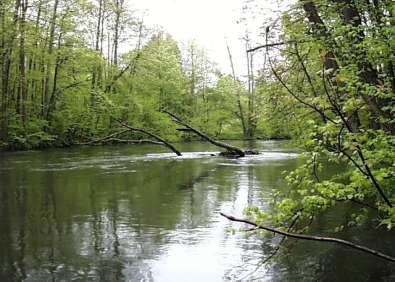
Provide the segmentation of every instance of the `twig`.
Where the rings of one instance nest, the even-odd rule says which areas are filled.
[[[278,73],[274,68],[272,61],[269,54],[268,54],[269,50],[266,47],[266,51],[268,55],[268,59],[269,65],[271,70],[275,77],[291,96],[295,98],[298,102],[312,109],[321,115],[322,119],[331,121],[331,122],[336,124],[336,122],[332,120],[329,116],[326,115],[324,111],[317,106],[313,104],[311,104],[305,101],[293,92],[283,80]],[[267,40],[267,33],[266,35],[266,42]]]
[[[80,145],[90,145],[95,143],[99,143],[111,138],[113,138],[129,131],[131,130],[129,129],[125,129],[125,130],[111,134],[102,138],[97,139],[87,142],[77,144]]]
[[[108,142],[124,143],[129,144],[141,144],[145,143],[159,145],[164,145],[164,143],[163,142],[155,141],[147,139],[139,139],[135,140],[131,139],[124,139],[114,138],[110,138],[103,141]]]
[[[253,271],[241,278],[243,279],[240,280],[243,280],[257,272],[260,267],[265,264],[269,261],[277,254],[280,249],[281,245],[282,245],[286,238],[286,236],[283,236],[280,241],[269,255],[261,261]],[[299,215],[296,215],[292,222],[288,228],[287,230],[288,232],[291,231],[294,226],[299,218]],[[251,230],[256,230],[261,229],[258,227],[253,227],[255,228],[251,228]]]
[[[248,53],[257,51],[258,50],[265,48],[271,47],[284,45],[288,44],[297,43],[301,43],[306,42],[306,40],[302,40],[298,41],[294,40],[289,40],[291,41],[279,42],[271,43],[267,43],[263,45],[257,46],[253,48],[247,50]]]

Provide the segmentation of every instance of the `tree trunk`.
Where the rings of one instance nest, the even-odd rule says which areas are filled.
[[[37,3],[37,14],[35,22],[35,26],[33,36],[32,46],[34,50],[38,50],[39,46],[40,24],[40,22],[41,18],[43,1],[41,0]],[[30,89],[31,97],[30,96],[31,101],[34,101],[34,95],[39,92],[36,88],[38,83],[36,78],[32,78],[28,80],[28,89]],[[38,56],[37,56],[34,51],[30,56],[28,64],[28,73],[36,70],[37,69],[38,61],[37,63]]]
[[[53,112],[55,111],[56,100],[56,96],[58,91],[57,86],[59,72],[61,67],[62,61],[59,57],[58,59],[57,57],[54,70],[53,80],[53,84],[51,96],[49,100],[46,115],[46,119],[49,121],[51,121]]]
[[[0,140],[6,142],[8,139],[8,110],[9,88],[9,79],[10,71],[14,41],[16,37],[17,33],[17,28],[19,17],[19,11],[21,3],[21,0],[16,0],[15,2],[13,20],[10,32],[10,36],[8,41],[6,43],[6,36],[2,35],[3,41],[3,50],[1,62],[2,62],[2,68],[1,72],[2,74],[1,81],[2,86],[1,101],[1,106],[0,113],[1,111],[0,122]],[[4,26],[5,28],[4,22],[2,22],[3,28],[2,32],[5,33]],[[3,11],[4,16],[5,11]],[[3,21],[5,20],[3,17]]]
[[[3,87],[4,65],[4,58],[3,53],[2,51],[0,58],[0,92],[1,90],[0,97],[0,143],[2,142],[6,142],[8,138],[7,135],[7,130],[6,113],[5,115],[6,110],[4,106],[6,100],[4,91]],[[0,50],[5,50],[5,16],[5,12],[4,1],[0,1]]]
[[[124,0],[116,0],[115,11],[115,18],[114,35],[114,39],[113,46],[114,44],[113,57],[113,64],[116,66],[118,66],[118,55],[119,41],[121,26],[121,17],[123,10],[123,8]]]
[[[361,16],[353,1],[347,0],[342,0],[337,2],[340,4],[340,15],[345,25],[353,27],[357,30],[353,43],[357,45],[362,43],[365,36],[361,28],[362,24]],[[384,125],[380,123],[380,115],[390,119],[392,115],[381,110],[381,107],[388,105],[389,101],[384,99],[366,95],[361,96],[368,108],[370,113],[370,128],[376,129],[388,127],[388,129],[394,133],[395,127],[390,125]],[[378,73],[374,66],[369,61],[365,49],[354,48],[355,54],[358,58],[357,64],[359,71],[359,78],[365,83],[376,86],[379,85]]]
[[[253,139],[255,134],[256,122],[255,112],[254,107],[254,96],[255,88],[253,68],[253,53],[248,52],[249,48],[249,41],[248,36],[247,34],[245,41],[246,39],[246,55],[247,65],[248,93],[248,110],[247,121],[246,130],[247,134],[246,135],[247,139]]]
[[[311,1],[304,2],[306,1],[300,0],[303,4],[303,8],[309,21],[311,25],[314,37],[318,40],[322,40],[326,49],[322,53],[324,54],[322,59],[324,60],[323,64],[325,70],[331,70],[331,78],[334,78],[339,71],[339,65],[337,61],[337,57],[334,51],[336,48],[336,43],[333,39],[326,26],[319,14],[316,5]],[[348,128],[355,132],[359,130],[360,125],[360,121],[359,116],[357,111],[347,115],[347,123]],[[340,101],[336,101],[341,104],[343,103],[343,99],[340,95]],[[334,85],[338,86],[338,84],[334,79],[333,81]],[[332,100],[336,103],[335,99]]]
[[[247,135],[247,131],[245,117],[243,107],[242,109],[241,97],[239,89],[237,89],[237,104],[239,112],[238,116],[240,120],[243,132],[243,135],[246,139]],[[235,84],[235,86],[238,82],[235,71],[233,60],[229,45],[227,43],[227,49],[230,62],[233,80]]]
[[[49,96],[49,88],[50,76],[52,68],[52,62],[51,64],[53,52],[53,44],[55,33],[56,24],[57,18],[57,12],[58,8],[59,0],[55,0],[54,6],[52,12],[50,27],[48,47],[48,55],[45,73],[44,89],[43,98],[43,114],[44,116],[47,112],[48,108]]]
[[[304,1],[300,0],[307,17],[312,26],[314,37],[318,40],[323,40],[326,50],[324,65],[325,69],[332,69],[334,75],[338,72],[339,66],[335,58],[347,60],[347,58],[342,58],[342,54],[335,54],[336,43],[323,22],[313,1]],[[386,129],[392,133],[395,133],[395,126],[390,124],[380,124],[380,115],[390,119],[391,114],[380,109],[390,101],[383,99],[365,95],[361,95],[361,97],[367,106],[370,114],[370,127],[375,129],[382,128]],[[348,25],[354,28],[358,28],[362,26],[361,16],[353,2],[348,0],[333,1],[340,6],[338,8],[339,15],[345,25]],[[361,60],[359,59],[357,63],[359,71],[359,76],[362,82],[376,86],[378,85],[378,75],[377,71],[368,60],[365,51],[359,51],[359,48],[355,48],[356,55],[360,58],[367,58]],[[356,112],[349,116],[350,126],[354,131],[358,131],[360,126],[359,118],[357,112]],[[361,44],[364,38],[364,34],[362,30],[358,30],[354,39],[355,44]]]
[[[172,117],[174,121],[181,125],[185,127],[189,130],[193,132],[200,137],[212,144],[219,147],[226,149],[227,151],[228,152],[223,155],[229,155],[233,156],[244,157],[246,154],[246,152],[239,148],[216,140],[212,138],[198,130],[194,128],[190,125],[187,123],[183,121],[178,117],[172,113],[169,112],[165,110],[162,111],[167,114],[171,117]]]
[[[113,117],[111,117],[119,123],[124,127],[130,130],[140,132],[145,134],[161,142],[178,156],[182,156],[182,155],[175,147],[165,140],[159,136],[146,130],[140,128],[136,128],[129,125]]]
[[[103,15],[103,0],[99,0],[99,6],[97,24],[96,28],[95,45],[95,50],[98,54],[100,50],[100,44],[102,36],[101,37],[101,32],[102,28],[101,27]],[[91,104],[93,107],[95,97],[94,92],[99,82],[99,75],[101,66],[101,62],[99,60],[98,64],[93,67],[92,75],[91,94]]]
[[[21,10],[21,14],[19,24],[20,35],[19,50],[19,85],[17,103],[17,113],[21,114],[22,116],[23,125],[25,125],[26,119],[26,102],[28,93],[27,92],[26,69],[26,65],[25,60],[26,62],[25,49],[25,33],[26,15],[28,7],[28,0],[22,0]]]

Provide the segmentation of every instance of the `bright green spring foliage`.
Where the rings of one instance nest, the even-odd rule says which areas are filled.
[[[259,222],[273,224],[286,228],[296,216],[302,224],[298,225],[301,230],[318,215],[324,211],[344,205],[352,206],[355,211],[347,220],[346,226],[340,224],[336,230],[361,224],[373,218],[372,226],[382,225],[391,230],[395,223],[395,77],[394,72],[395,48],[393,36],[395,29],[393,14],[394,4],[389,1],[326,1],[298,1],[292,10],[282,15],[282,30],[281,59],[274,60],[278,50],[268,47],[265,51],[269,57],[269,63],[267,67],[271,72],[270,78],[262,82],[260,88],[264,89],[268,123],[262,124],[269,130],[281,133],[278,128],[282,121],[285,129],[297,139],[303,152],[302,157],[304,164],[286,176],[290,188],[273,195],[272,211],[266,212],[253,208],[246,211],[249,215],[254,216]],[[334,166],[339,171],[334,175],[327,175],[325,167]],[[267,43],[270,43],[270,30],[267,34]]]
[[[167,115],[159,113],[164,108],[192,121],[213,135],[241,137],[240,122],[235,114],[236,106],[234,88],[241,89],[240,83],[226,83],[212,62],[208,60],[204,52],[195,44],[192,52],[183,52],[178,43],[163,31],[147,28],[136,13],[127,7],[127,1],[35,0],[6,0],[0,2],[0,107],[0,147],[11,149],[24,149],[77,144],[114,133],[121,129],[113,118],[121,119],[136,127],[144,128],[173,141],[189,137],[176,132],[176,127]],[[144,137],[137,134],[126,134],[122,138],[137,139]]]

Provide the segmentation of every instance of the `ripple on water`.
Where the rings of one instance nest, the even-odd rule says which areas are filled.
[[[220,165],[229,166],[248,166],[265,161],[288,159],[296,158],[298,153],[278,151],[280,152],[264,151],[257,155],[249,155],[243,158],[237,158],[231,159],[223,158],[218,156],[219,152],[217,151],[211,151],[209,152],[184,152],[181,156],[177,156],[173,153],[154,153],[141,156],[115,156],[87,158],[68,159],[65,163],[65,159],[58,163],[49,163],[41,167],[32,168],[31,171],[63,171],[85,169],[98,168],[104,171],[121,172],[136,172],[134,171],[129,171],[125,165],[135,162],[139,162],[143,161],[148,162],[162,159],[167,160],[179,160],[202,159],[209,159],[214,157],[221,158],[226,161],[219,162]]]
[[[226,166],[253,166],[257,164],[261,164],[262,162],[271,161],[285,160],[289,159],[293,159],[298,158],[299,154],[292,152],[285,152],[261,151],[260,154],[256,155],[246,155],[248,156],[242,158],[226,159],[226,161],[220,162],[219,165]]]

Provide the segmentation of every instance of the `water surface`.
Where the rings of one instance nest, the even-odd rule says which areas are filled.
[[[268,203],[278,189],[286,189],[281,172],[297,167],[297,152],[286,148],[281,142],[259,142],[253,145],[263,154],[239,159],[229,159],[211,156],[219,150],[206,144],[177,144],[184,156],[178,157],[161,147],[150,145],[79,148],[58,150],[5,153],[0,155],[0,281],[219,281],[236,280],[249,281],[254,279],[264,281],[395,281],[394,267],[383,261],[354,251],[318,243],[295,243],[289,254],[257,269],[258,264],[271,252],[280,237],[263,238],[255,234],[229,232],[229,227],[242,227],[219,216],[220,211],[240,216],[246,206],[257,206],[268,210]],[[347,239],[369,244],[388,253],[395,254],[393,234],[367,230],[361,233],[351,231],[340,235]],[[346,210],[338,210],[319,219],[313,226],[318,233],[327,234],[331,223],[341,221]]]

